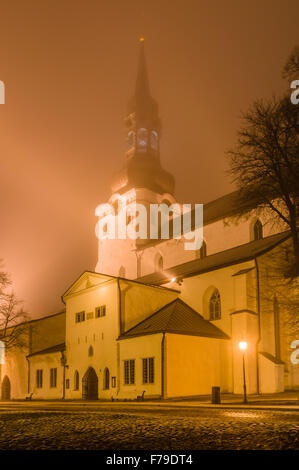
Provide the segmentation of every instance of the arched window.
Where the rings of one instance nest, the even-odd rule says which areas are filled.
[[[158,148],[158,133],[155,131],[151,131],[151,135],[150,139],[151,147],[153,150],[157,150]]]
[[[74,374],[74,390],[79,390],[79,372],[76,370]]]
[[[221,301],[220,294],[218,290],[219,289],[215,289],[212,294],[210,298],[209,304],[209,308],[210,320],[217,320],[221,318]]]
[[[10,400],[11,396],[11,385],[10,380],[7,375],[5,375],[2,381],[1,392],[1,399],[4,400]]]
[[[253,229],[253,240],[259,240],[263,238],[263,228],[262,224],[258,218],[254,224]]]
[[[119,270],[119,277],[125,278],[126,272],[126,270],[124,266],[121,266]]]
[[[156,272],[164,270],[163,269],[163,259],[161,255],[159,254],[157,254],[155,260],[155,270]]]
[[[129,131],[128,134],[128,150],[132,149],[134,146],[134,140],[135,140],[134,138],[135,134],[134,136],[134,131]]]
[[[106,390],[109,389],[110,385],[110,376],[109,369],[107,368],[105,368],[104,373],[104,387],[102,387]]]
[[[138,148],[142,150],[146,150],[148,138],[148,133],[147,129],[143,128],[139,128],[138,131],[137,138]]]
[[[90,346],[88,350],[88,356],[91,357],[94,355],[94,351],[92,346]]]

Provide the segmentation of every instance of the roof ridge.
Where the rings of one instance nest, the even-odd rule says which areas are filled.
[[[144,319],[142,320],[138,323],[129,329],[127,330],[123,333],[121,334],[126,334],[130,332],[132,330],[139,326],[143,323],[151,319],[151,318],[159,313],[160,313],[160,311],[167,307],[171,306],[170,305],[178,300],[178,298],[176,298],[163,306]]]
[[[195,271],[192,271],[191,275],[195,275],[202,267],[202,263],[206,260],[211,261],[222,255],[230,255],[238,250],[245,249],[250,250],[246,257],[242,257],[237,260],[238,263],[242,263],[250,259],[253,259],[267,252],[286,240],[290,237],[290,230],[285,231],[270,235],[259,240],[252,240],[248,242],[211,254],[201,259],[195,259],[176,265],[170,267],[167,271],[170,273],[177,269],[183,269],[186,267],[194,266]],[[157,273],[151,273],[140,278],[145,285],[147,284],[147,279],[151,279]],[[162,284],[169,282],[165,274],[164,276],[159,277],[158,282]],[[236,264],[236,262],[229,261],[229,265]],[[256,250],[251,249],[256,246],[257,246]],[[272,245],[268,246],[271,241],[272,241]],[[219,262],[217,266],[222,266]],[[216,269],[214,266],[212,269]]]
[[[150,334],[155,334],[165,332],[177,334],[184,334],[222,339],[229,339],[228,335],[215,325],[208,320],[207,320],[192,307],[179,297],[160,309],[148,318],[136,325],[126,332],[119,335],[118,339],[124,339],[137,336],[144,336]],[[155,316],[156,320],[152,323],[146,321]],[[171,306],[182,306],[176,310],[171,309]],[[166,319],[168,313],[169,317],[165,323],[164,311],[166,311]]]
[[[55,348],[64,348],[66,347],[66,343],[64,342],[62,343],[56,344],[48,347],[41,350],[36,351],[29,354],[25,357],[30,357],[34,355],[43,354],[47,353],[48,351],[53,352],[59,352],[60,350],[61,349],[57,349],[57,351],[50,351],[53,350]]]

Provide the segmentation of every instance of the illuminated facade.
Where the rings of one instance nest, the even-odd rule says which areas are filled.
[[[1,392],[4,399],[25,397],[55,399],[121,399],[182,397],[209,394],[213,386],[219,386],[223,393],[243,393],[242,351],[238,347],[240,342],[248,343],[245,354],[247,393],[274,393],[289,389],[299,388],[299,366],[289,362],[291,334],[284,322],[285,313],[273,298],[265,298],[269,258],[289,243],[289,235],[283,227],[274,231],[267,222],[267,215],[258,220],[253,210],[250,219],[238,222],[231,220],[239,197],[235,192],[204,205],[204,244],[200,250],[190,251],[184,250],[184,239],[154,240],[100,240],[95,272],[86,272],[76,280],[64,295],[65,311],[53,316],[31,322],[31,332],[27,349],[7,354],[1,364]],[[160,156],[161,125],[157,106],[150,93],[142,42],[135,93],[130,103],[126,120],[128,145],[124,167],[113,180],[111,197],[108,202],[112,204],[138,202],[148,206],[153,203],[175,204],[174,189],[174,178],[161,167]],[[129,214],[128,224],[135,217]]]

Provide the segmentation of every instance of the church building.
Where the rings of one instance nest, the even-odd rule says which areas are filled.
[[[203,205],[203,243],[199,249],[186,251],[184,242],[192,236],[194,226],[182,238],[170,237],[166,239],[101,238],[98,243],[98,259],[94,272],[85,271],[62,296],[65,311],[29,322],[27,347],[5,352],[0,369],[1,399],[99,399],[106,400],[141,399],[163,399],[179,397],[192,397],[211,394],[212,387],[219,387],[222,393],[242,394],[244,369],[248,394],[278,393],[286,390],[299,388],[299,366],[290,362],[290,343],[292,338],[284,320],[285,314],[275,297],[263,296],[267,285],[269,260],[290,243],[290,234],[285,227],[275,227],[267,223],[267,216],[258,217],[253,207],[246,219],[235,218],[239,207],[238,195],[236,191]],[[123,167],[113,179],[109,204],[116,208],[142,204],[150,211],[150,204],[183,205],[174,198],[175,178],[162,167],[160,152],[161,125],[157,104],[151,95],[145,58],[144,44],[141,40],[135,93],[129,103],[125,124],[127,131],[127,150]],[[134,226],[135,211],[127,215],[127,225]],[[245,350],[240,349],[240,343],[247,346]]]

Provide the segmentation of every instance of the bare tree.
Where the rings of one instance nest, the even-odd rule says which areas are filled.
[[[21,307],[21,303],[10,289],[11,284],[8,274],[2,271],[0,274],[0,342],[2,342],[6,351],[17,347],[22,348],[28,344],[28,335],[29,331],[28,320],[28,316]]]
[[[230,159],[230,174],[239,189],[240,198],[239,215],[248,214],[253,207],[258,212],[266,211],[271,214],[272,223],[283,223],[291,232],[294,255],[293,269],[289,272],[289,276],[299,276],[299,240],[298,227],[299,205],[299,145],[298,136],[299,124],[298,120],[299,108],[291,103],[289,97],[285,96],[280,99],[273,98],[269,100],[259,100],[255,102],[249,111],[242,115],[243,124],[238,133],[237,146],[228,152]]]
[[[292,243],[290,239],[287,240],[262,256],[259,261],[259,270],[261,278],[260,283],[261,291],[260,289],[261,300],[263,304],[263,312],[267,311],[267,305],[271,312],[276,301],[282,314],[281,319],[282,324],[286,327],[289,334],[296,338],[299,333],[299,277],[290,277],[285,275],[289,270],[289,266],[294,264],[294,254],[292,248]]]
[[[296,45],[290,55],[284,67],[283,71],[282,76],[288,80],[291,81],[295,79],[299,79],[299,73],[298,75],[299,69],[299,46],[297,45]]]

